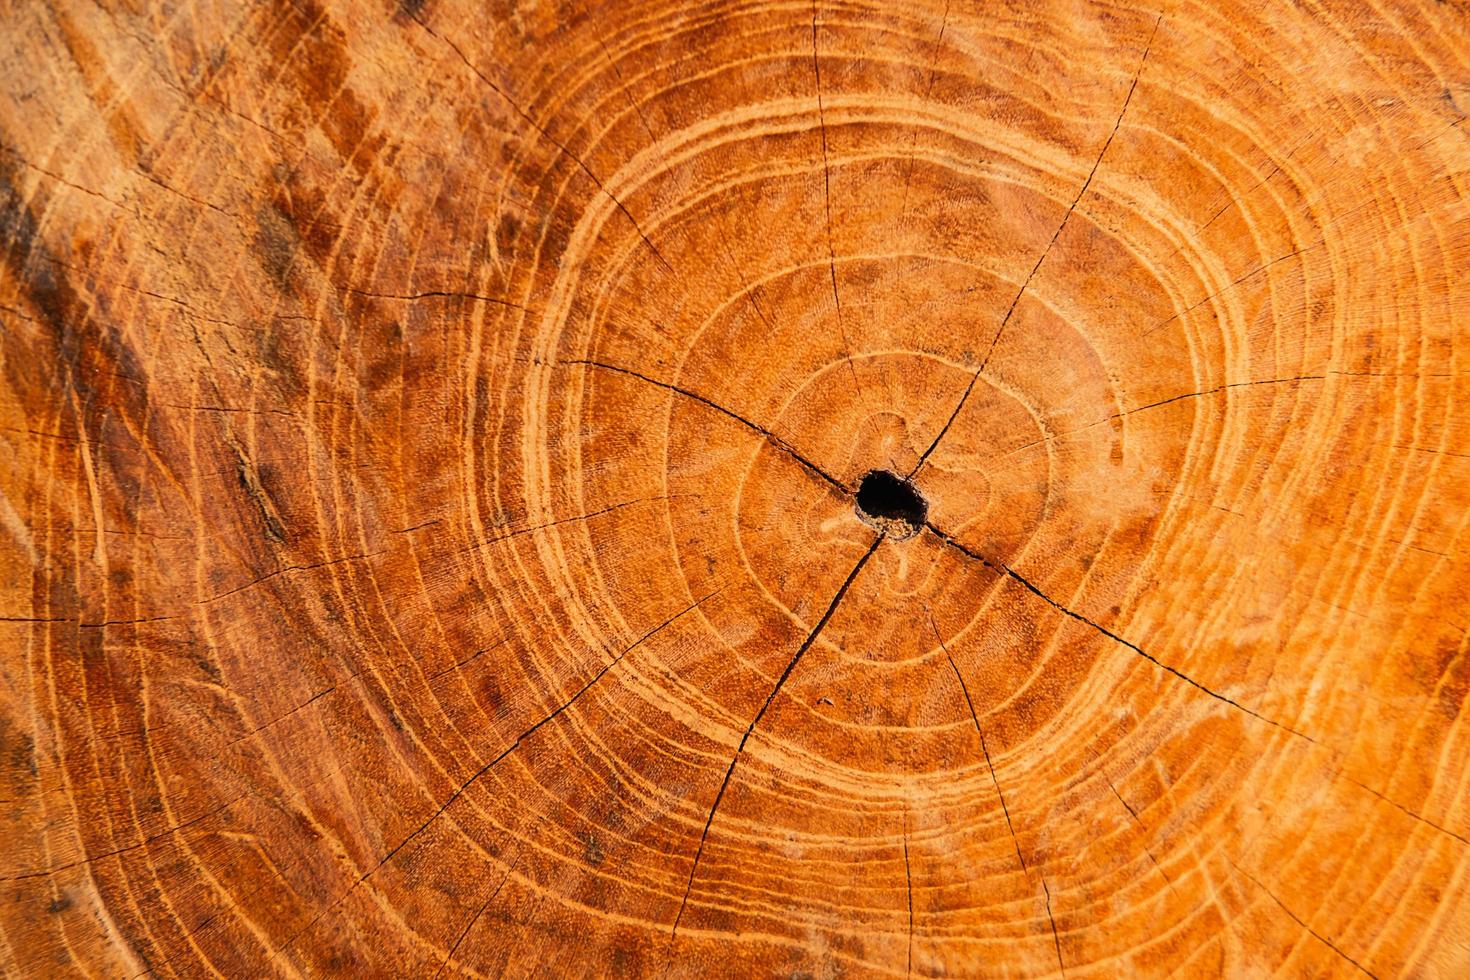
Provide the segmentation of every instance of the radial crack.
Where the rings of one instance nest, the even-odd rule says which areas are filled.
[[[947,649],[934,621],[931,610],[929,617],[931,627],[957,679],[980,740],[983,754],[997,794],[1008,830],[1012,839],[1022,872],[1029,878],[1029,873],[998,779],[990,756],[984,732],[977,715],[966,683],[961,672]]]
[[[1155,23],[1114,124],[1082,186],[1072,201],[1053,235],[1019,289],[1003,317],[978,367],[972,376],[959,401],[941,429],[910,472],[908,478],[912,479],[948,432],[967,402],[980,376],[984,372],[1001,336],[1024,294],[1060,236],[1077,206],[1085,195],[1121,125],[1137,86],[1162,19],[1162,12]]]
[[[1164,879],[1171,891],[1177,892],[1170,877],[1164,870],[1147,846],[1145,829],[1135,810],[1120,794],[1105,771],[1102,774],[1106,784],[1114,796],[1129,814],[1141,838],[1145,838],[1144,847],[1144,852],[1156,869]]]
[[[1093,425],[1101,424],[1139,412],[1159,407],[1191,398],[1219,393],[1234,388],[1311,381],[1326,381],[1326,375],[1299,375],[1297,376],[1228,383],[1209,389],[1184,393],[1138,407],[1113,414]]]
[[[1011,578],[1037,597],[1062,614],[1088,626],[1100,634],[1129,649],[1142,658],[1208,695],[1276,728],[1316,744],[1316,739],[1298,730],[1262,714],[1195,680],[1176,668],[1159,660],[1136,645],[1092,620],[1060,604],[1007,565],[986,558],[926,520],[925,527],[947,544],[999,575]]]
[[[1312,244],[1298,248],[1276,258],[1270,260],[1245,273],[1217,291],[1208,295],[1190,306],[1167,317],[1146,330],[1140,335],[1140,339],[1145,339],[1158,330],[1197,309],[1265,271],[1282,262],[1324,245],[1326,240],[1320,239]]]
[[[939,31],[934,43],[927,73],[927,80],[924,93],[924,102],[929,102],[937,75],[937,62],[944,38],[950,14],[951,0],[946,0]],[[907,218],[907,205],[913,172],[917,157],[916,143],[919,124],[915,123],[910,132],[910,150],[907,162],[904,187],[901,199],[899,227],[903,228]]]
[[[376,292],[354,287],[346,287],[345,292],[369,298],[409,302],[435,298],[448,299],[460,299],[468,301],[481,302],[502,306],[535,315],[539,312],[508,299],[465,291],[432,290],[405,294],[399,294]]]
[[[516,529],[500,535],[483,539],[459,550],[461,554],[475,549],[489,546],[515,537],[568,523],[583,522],[637,504],[663,501],[691,495],[687,494],[670,495],[638,498],[611,505],[588,513],[557,519],[537,525]]]
[[[457,661],[425,678],[426,682],[431,682],[448,673],[461,670],[467,665],[485,654],[503,646],[511,639],[507,636],[487,647],[480,648],[461,660]]]
[[[1295,376],[1226,383],[1212,388],[1182,393],[1154,402],[1121,411],[1071,429],[1045,436],[1002,453],[996,459],[1004,459],[1039,445],[1057,441],[1121,418],[1192,398],[1216,394],[1243,387],[1262,386],[1310,381],[1326,381],[1327,375],[1308,375]]]
[[[43,870],[0,877],[0,882],[9,882],[48,877],[69,869],[91,865],[97,862],[147,847],[160,840],[190,827],[233,806],[251,794],[246,793],[237,796],[223,804],[212,808],[189,819],[175,824],[131,844],[98,854],[88,854],[82,858]]]
[[[295,715],[319,700],[332,694],[339,689],[340,684],[334,684],[313,694],[307,700],[261,724],[224,744],[221,748],[229,748],[240,742],[250,738]],[[355,678],[358,674],[354,673],[345,679],[342,684]]]
[[[835,268],[835,249],[833,244],[829,149],[818,51],[818,0],[813,0],[811,25],[813,74],[819,118],[819,128],[823,165],[825,220],[830,282],[839,334],[850,375],[859,397],[865,405],[868,401],[865,390],[857,375],[852,360],[852,349],[846,331]]]
[[[695,601],[644,634],[619,653],[566,701],[517,736],[510,745],[481,767],[456,789],[449,796],[431,815],[387,852],[374,866],[365,872],[337,899],[319,913],[275,952],[279,953],[288,947],[331,910],[340,905],[359,887],[390,861],[409,843],[418,837],[476,782],[512,753],[538,730],[565,712],[626,656],[672,623],[722,591],[723,587]]]
[[[672,623],[719,593],[723,589],[717,589],[687,606],[641,636],[606,664],[568,699],[522,733],[507,747],[466,781],[415,831],[403,840],[385,856],[373,870],[381,867],[406,844],[426,828],[480,778],[506,757],[513,753],[521,744],[541,728],[570,708],[614,667],[633,651]]]
[[[264,582],[292,572],[309,571],[349,562],[371,559],[386,554],[386,549],[373,552],[346,556],[325,561],[300,565],[287,565],[265,574],[242,585],[204,599],[197,600],[196,605],[203,605],[215,602],[251,588]]]
[[[903,844],[903,852],[906,880],[907,903],[908,917],[907,974],[911,975],[913,971],[914,908],[913,903],[913,890],[909,849],[909,832],[907,822],[907,814],[905,814]]]
[[[811,28],[812,42],[812,60],[819,117],[820,141],[823,159],[826,229],[831,287],[841,330],[841,304],[835,272],[835,253],[832,234],[829,152],[818,53],[818,11],[817,0],[813,0]]]
[[[1060,971],[1065,977],[1065,967],[1060,944],[1059,935],[1052,911],[1049,888],[1043,876],[1042,883],[1047,914],[1051,927]]]
[[[853,492],[842,481],[831,475],[802,454],[788,442],[765,427],[758,424],[706,397],[686,388],[656,379],[636,371],[608,363],[587,359],[575,359],[557,362],[562,365],[577,365],[596,368],[626,375],[700,403],[728,417],[765,438],[774,448],[788,455],[810,472],[846,496],[851,496]]]
[[[1003,814],[1023,875],[1029,880],[1029,870],[1020,847],[1019,841],[989,752],[986,739],[965,680],[937,628],[930,609],[928,616],[931,628],[958,682],[979,738],[982,750]],[[1044,875],[1040,875],[1040,880],[1043,888],[1046,912],[1052,929],[1059,967],[1065,977],[1065,965],[1063,960],[1057,928],[1052,913],[1049,888]]]
[[[1377,976],[1364,967],[1360,963],[1340,949],[1337,945],[1314,929],[1296,914],[1256,877],[1237,864],[1226,855],[1226,859],[1235,870],[1253,883],[1270,898],[1295,922],[1312,936],[1362,973],[1377,980]]]
[[[734,753],[706,819],[692,864],[685,892],[672,927],[672,934],[677,937],[677,931],[688,902],[714,818],[748,740],[804,654],[814,643],[864,566],[886,536],[880,533],[850,572],[834,596],[826,610],[794,654],[743,734]]]
[[[1454,839],[1464,845],[1470,846],[1469,838],[1425,817],[1339,769],[1336,774],[1380,800],[1394,807],[1413,819]]]
[[[642,229],[640,224],[625,205],[604,184],[587,163],[549,132],[476,66],[453,41],[430,28],[420,17],[414,15],[413,20],[426,32],[448,46],[469,70],[473,73],[517,114],[539,134],[574,162],[629,221],[643,242],[667,272],[673,273],[672,267]]]
[[[524,853],[518,853],[514,861],[495,888],[480,906],[461,931],[433,976],[435,978],[442,974],[469,933],[503,888],[520,863]]]

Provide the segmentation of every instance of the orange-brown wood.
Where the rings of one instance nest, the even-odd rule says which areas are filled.
[[[966,3],[931,0],[615,2],[4,0],[0,19],[0,974],[20,976],[1470,976],[1470,9],[1454,0]]]

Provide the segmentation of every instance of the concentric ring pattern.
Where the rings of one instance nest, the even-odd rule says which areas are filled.
[[[1470,463],[1470,11],[1454,3],[1199,4],[841,2],[290,2],[257,4],[28,4],[5,15],[0,123],[3,613],[0,963],[20,974],[298,975],[1462,975],[1470,966],[1470,813],[1467,809]],[[855,490],[874,469],[910,479],[929,507],[912,537],[860,518]]]

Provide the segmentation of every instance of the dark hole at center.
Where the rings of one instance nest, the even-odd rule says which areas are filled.
[[[927,512],[927,504],[912,483],[887,470],[874,470],[865,475],[860,483],[856,498],[857,507],[861,515],[873,522],[901,522],[907,525],[910,533],[919,529],[924,523]]]

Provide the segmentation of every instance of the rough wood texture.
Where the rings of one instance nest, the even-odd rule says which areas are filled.
[[[0,742],[0,972],[18,975],[666,975],[1466,976],[1470,968],[1470,540],[1470,12],[1461,2],[1021,3],[868,0],[678,3],[459,2],[5,0],[0,18],[0,440]]]

